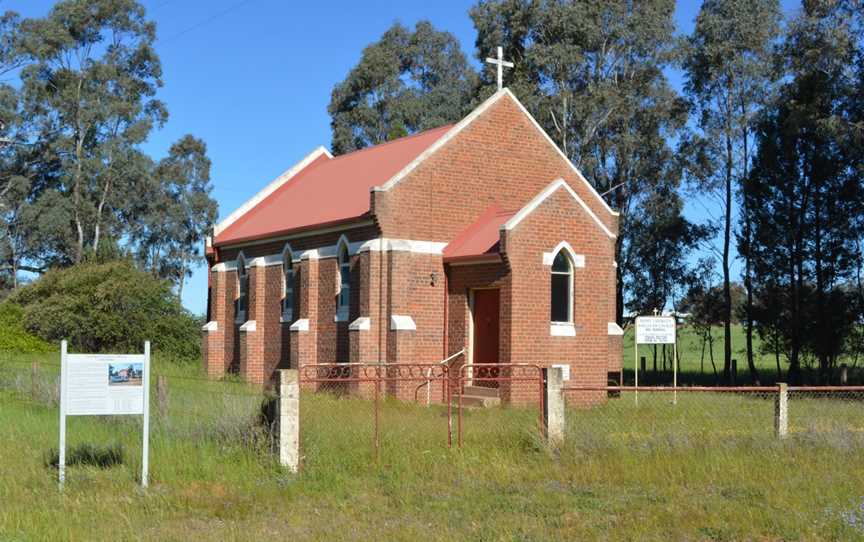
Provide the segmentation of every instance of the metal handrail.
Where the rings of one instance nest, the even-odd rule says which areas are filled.
[[[415,401],[416,403],[418,391],[425,386],[427,387],[427,406],[431,405],[431,396],[432,366],[427,371],[427,380],[415,388]],[[454,359],[466,353],[466,348],[463,348],[462,350],[442,360],[433,366],[440,366],[445,365]]]

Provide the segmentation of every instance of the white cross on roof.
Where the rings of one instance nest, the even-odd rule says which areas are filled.
[[[503,61],[503,47],[498,46],[497,49],[497,59],[493,58],[486,58],[486,62],[497,66],[497,82],[498,90],[501,90],[503,87],[503,67],[513,68],[514,66],[513,62]]]

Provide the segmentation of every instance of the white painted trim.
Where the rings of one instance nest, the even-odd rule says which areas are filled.
[[[416,324],[412,317],[408,315],[400,315],[393,314],[391,317],[391,322],[390,329],[394,331],[412,330],[416,330]]]
[[[247,268],[258,267],[264,267],[278,265],[282,265],[282,254],[274,254],[254,258],[248,263]]]
[[[202,326],[202,331],[207,332],[213,332],[218,331],[218,322],[216,321],[210,321],[208,322]]]
[[[279,188],[289,181],[316,159],[323,155],[332,160],[332,154],[322,146],[319,146],[300,161],[280,175],[214,227],[213,236],[215,237],[229,226]]]
[[[571,337],[576,337],[576,329],[574,324],[572,323],[552,322],[550,325],[550,336]]]
[[[371,329],[371,321],[370,317],[359,317],[349,324],[349,331],[367,331]]]
[[[309,332],[309,320],[305,318],[302,319],[299,319],[292,324],[289,329],[293,332]]]
[[[220,248],[227,248],[246,247],[264,244],[268,244],[279,241],[285,241],[329,233],[349,230],[369,226],[374,224],[374,220],[359,220],[339,225],[303,230],[296,233],[281,235],[246,241],[230,242],[224,243],[219,245]]]
[[[617,323],[613,322],[608,322],[607,327],[607,334],[611,336],[624,336],[624,331]]]
[[[242,332],[253,332],[257,331],[257,324],[255,320],[247,320],[244,324],[240,326],[239,330]]]
[[[571,366],[565,363],[563,364],[552,364],[551,368],[557,368],[561,369],[562,373],[562,380],[566,381],[570,381],[570,372]]]
[[[599,219],[596,215],[566,182],[564,179],[557,179],[549,185],[505,223],[501,226],[501,230],[512,230],[524,219],[540,206],[545,200],[559,189],[563,187],[571,195],[609,238],[615,239],[616,235],[611,232]]]
[[[393,239],[383,238],[387,245],[383,248],[388,251],[398,251],[425,254],[443,254],[443,250],[449,244],[445,242],[399,239]],[[361,247],[361,251],[368,250],[372,251],[381,250],[376,239],[366,243],[372,243],[366,247]]]
[[[236,262],[230,261],[226,262],[222,262],[216,264],[211,267],[211,271],[217,273],[221,272],[234,271],[237,269]]]
[[[585,256],[581,254],[576,254],[571,245],[566,241],[562,241],[550,252],[544,252],[542,257],[543,265],[550,266],[553,264],[555,257],[561,249],[565,250],[569,255],[574,268],[585,268]]]
[[[399,251],[421,254],[441,255],[448,243],[435,241],[399,239],[383,238],[377,238],[365,241],[348,242],[348,251],[351,256],[364,252]],[[338,254],[337,245],[330,245],[299,252],[292,252],[294,264],[303,260],[336,258]],[[272,254],[258,257],[247,263],[247,268],[254,266],[261,266],[282,265],[282,254]],[[236,261],[229,261],[216,264],[210,268],[214,272],[224,272],[237,270]]]
[[[608,212],[616,217],[619,213],[610,207],[595,189],[562,151],[513,93],[507,88],[503,88],[492,95],[435,142],[428,148],[383,185],[379,187],[373,187],[371,191],[388,191],[399,182],[426,159],[447,143],[505,95],[512,99],[523,114],[527,116],[533,126],[537,129],[582,182],[588,187],[591,192]]]

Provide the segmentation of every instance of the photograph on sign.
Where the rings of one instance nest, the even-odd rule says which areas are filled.
[[[108,364],[109,386],[142,386],[143,364],[139,363],[131,364]]]

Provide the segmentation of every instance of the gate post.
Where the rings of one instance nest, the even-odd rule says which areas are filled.
[[[786,437],[788,433],[788,402],[787,383],[778,383],[778,393],[775,399],[775,434],[781,439]]]
[[[544,392],[544,431],[548,445],[559,447],[564,443],[565,424],[565,404],[563,394],[563,369],[559,367],[543,368]]]
[[[297,370],[279,370],[279,390],[277,419],[278,423],[279,464],[287,467],[293,472],[298,472],[299,462],[299,384]]]

